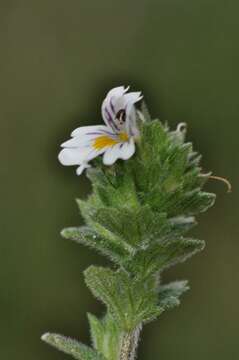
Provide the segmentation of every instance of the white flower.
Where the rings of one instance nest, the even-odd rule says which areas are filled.
[[[80,127],[74,130],[71,135],[72,138],[61,145],[63,148],[59,154],[58,159],[65,166],[78,165],[76,172],[78,176],[85,170],[83,169],[90,167],[89,162],[96,157],[103,154],[103,163],[106,165],[112,165],[118,159],[128,160],[134,154],[135,150],[135,139],[139,134],[136,124],[136,112],[134,104],[142,99],[141,92],[131,92],[127,93],[128,89],[121,86],[109,91],[102,104],[102,116],[106,125],[88,126]]]

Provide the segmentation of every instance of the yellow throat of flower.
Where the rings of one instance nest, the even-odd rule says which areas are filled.
[[[126,132],[121,132],[123,133],[119,133],[116,138],[113,138],[106,135],[103,135],[96,138],[93,143],[93,147],[97,150],[100,150],[106,147],[109,147],[115,145],[119,143],[128,141],[128,136]]]

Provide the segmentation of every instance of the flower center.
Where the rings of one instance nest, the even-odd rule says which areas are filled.
[[[126,113],[124,109],[122,109],[118,111],[115,117],[118,121],[120,125],[123,125],[125,123],[126,119]]]
[[[127,133],[126,132],[122,132],[118,134],[119,139],[124,142],[127,141],[128,141],[129,138]]]
[[[112,146],[118,143],[117,139],[114,139],[105,135],[104,135],[97,137],[94,141],[93,146],[96,150],[100,150],[106,147]]]
[[[129,138],[126,132],[122,132],[116,135],[118,136],[115,138],[109,137],[105,135],[100,136],[95,139],[93,143],[93,147],[97,150],[100,150],[106,147],[114,146],[115,145],[119,143],[128,141]]]

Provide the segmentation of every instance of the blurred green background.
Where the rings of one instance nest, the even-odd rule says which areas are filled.
[[[70,131],[78,126],[101,122],[100,107],[105,94],[111,87],[124,84],[143,91],[152,115],[167,121],[174,128],[177,122],[186,121],[189,127],[188,136],[203,155],[203,168],[230,179],[233,185],[233,193],[228,195],[224,184],[211,181],[206,189],[218,193],[218,199],[214,208],[199,218],[199,225],[191,234],[207,241],[206,250],[189,261],[170,270],[164,276],[164,281],[189,278],[192,290],[184,297],[181,307],[164,314],[159,321],[145,327],[139,349],[139,360],[187,360],[238,359],[239,314],[238,309],[239,295],[238,190],[239,72],[239,24],[238,20],[239,4],[237,0],[143,0],[139,1],[85,0],[0,0],[0,57],[1,185],[0,305],[0,358],[7,360],[60,360],[68,357],[40,342],[40,335],[46,331],[54,331],[89,342],[86,311],[100,315],[104,309],[93,297],[85,286],[82,271],[91,264],[107,264],[105,259],[85,248],[62,239],[58,233],[63,227],[80,224],[82,220],[79,215],[74,198],[87,196],[91,186],[84,177],[76,178],[74,167],[64,168],[57,161],[59,144],[68,138]]]

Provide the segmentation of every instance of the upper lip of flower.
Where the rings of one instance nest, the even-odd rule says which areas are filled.
[[[99,155],[104,154],[103,161],[105,165],[112,165],[118,158],[126,160],[131,157],[135,151],[134,137],[138,136],[138,130],[136,124],[136,113],[134,104],[142,99],[141,92],[134,92],[126,93],[128,89],[121,86],[110,90],[102,104],[102,116],[106,125],[90,126],[81,127],[74,130],[71,134],[72,138],[61,145],[63,148],[59,155],[59,161],[64,165],[80,165],[77,170],[79,175],[84,169],[89,166],[88,162]]]
[[[142,99],[141,92],[134,92],[126,93],[130,87],[125,88],[121,86],[110,90],[102,104],[102,116],[106,125],[110,127],[115,133],[121,132],[122,121],[123,120],[126,131],[129,135],[134,135],[133,131],[136,126],[135,121],[135,113],[134,104]]]

